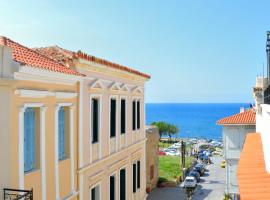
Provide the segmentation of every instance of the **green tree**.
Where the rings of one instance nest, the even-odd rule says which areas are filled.
[[[175,125],[171,124],[167,124],[167,133],[171,141],[171,139],[172,135],[177,134],[179,132],[179,128]]]
[[[152,122],[151,126],[152,125],[157,126],[159,130],[160,138],[162,138],[162,136],[167,135],[169,136],[170,140],[171,140],[172,135],[178,133],[179,131],[178,127],[175,125],[170,124],[162,121],[158,121],[156,122]]]

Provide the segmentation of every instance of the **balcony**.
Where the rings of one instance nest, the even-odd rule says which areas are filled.
[[[33,200],[33,190],[21,190],[5,188],[3,189],[4,191],[4,200]]]

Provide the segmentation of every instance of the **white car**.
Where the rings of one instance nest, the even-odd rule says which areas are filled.
[[[187,176],[184,181],[184,187],[187,188],[195,188],[197,185],[197,181],[195,177]]]

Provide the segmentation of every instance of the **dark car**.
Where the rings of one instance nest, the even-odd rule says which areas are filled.
[[[193,167],[194,171],[196,171],[201,175],[203,175],[205,170],[203,165],[200,164],[196,164],[198,165],[195,165],[194,169]]]
[[[195,177],[198,183],[200,180],[200,173],[196,171],[193,170],[189,172],[189,176]]]

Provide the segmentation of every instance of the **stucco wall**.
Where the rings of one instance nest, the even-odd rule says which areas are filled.
[[[146,174],[147,190],[150,191],[157,186],[158,180],[158,168],[159,158],[158,153],[159,135],[159,131],[157,127],[152,126],[148,126],[146,130],[147,141],[146,148]],[[151,174],[152,172],[152,177],[151,178]],[[151,169],[152,170],[154,171],[151,172]]]

